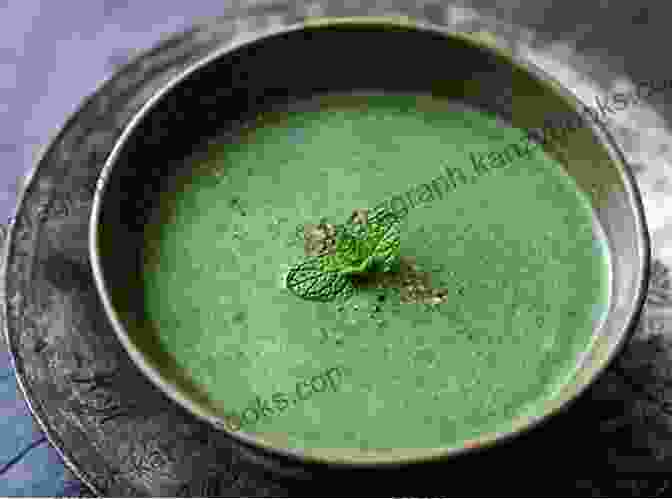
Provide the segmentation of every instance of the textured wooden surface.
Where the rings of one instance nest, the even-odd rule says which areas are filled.
[[[643,318],[631,343],[614,365],[571,410],[513,444],[459,463],[374,473],[366,477],[372,492],[365,491],[352,473],[304,467],[258,454],[198,422],[158,392],[131,363],[105,319],[93,285],[87,257],[87,225],[93,185],[103,160],[126,121],[159,85],[194,59],[221,43],[309,15],[337,15],[401,13],[447,25],[457,31],[489,30],[514,51],[525,54],[594,106],[595,97],[636,87],[623,71],[641,79],[666,79],[668,75],[637,72],[616,57],[608,50],[579,47],[601,23],[616,22],[612,19],[574,22],[574,37],[559,43],[563,33],[535,25],[533,15],[541,10],[544,18],[568,14],[547,1],[528,8],[527,28],[516,22],[516,1],[504,12],[451,7],[437,3],[376,3],[375,7],[340,2],[283,4],[276,2],[254,5],[244,18],[235,12],[164,43],[161,49],[146,53],[119,72],[74,117],[48,150],[25,195],[8,250],[6,295],[9,341],[23,386],[34,411],[49,436],[78,475],[98,493],[113,496],[235,496],[367,494],[386,495],[449,495],[456,484],[468,484],[476,492],[484,487],[498,495],[534,493],[542,495],[576,492],[595,495],[665,495],[672,458],[672,335],[672,280],[668,270],[672,262],[672,227],[665,214],[672,200],[670,135],[659,111],[666,112],[664,98],[672,103],[672,88],[653,99],[654,108],[645,101],[609,116],[609,126],[635,169],[644,194],[654,246],[655,263],[651,291]],[[506,471],[511,480],[466,481],[459,469]],[[650,472],[644,478],[614,480],[613,472]],[[613,36],[600,42],[614,50],[625,36]],[[639,18],[649,15],[636,8]],[[484,13],[497,14],[499,22]],[[612,15],[620,15],[616,3]]]

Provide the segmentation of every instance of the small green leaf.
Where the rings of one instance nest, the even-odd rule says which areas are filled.
[[[373,250],[373,260],[381,265],[381,271],[386,272],[392,270],[399,259],[400,253],[401,223],[401,219],[389,218],[386,224],[382,225],[378,225],[374,223],[374,230],[376,234],[375,238],[376,244]]]
[[[309,258],[293,267],[289,272],[286,279],[286,284],[288,289],[297,296],[304,299],[314,301],[331,301],[340,295],[352,292],[353,286],[349,279],[345,276],[339,273],[331,272],[324,272],[321,267],[321,263],[319,258]]]
[[[347,275],[363,273],[371,269],[374,264],[380,264],[383,271],[390,271],[398,259],[400,250],[401,218],[388,211],[379,211],[371,216],[367,224],[349,223],[339,227],[337,233],[337,244],[333,254],[325,256],[322,262],[322,270],[329,272],[337,272]]]
[[[355,223],[351,221],[336,227],[336,242],[333,252],[317,257],[311,257],[298,264],[290,270],[286,280],[287,287],[296,295],[307,300],[320,301],[330,301],[340,296],[347,296],[355,291],[350,279],[351,275],[364,273],[375,267],[384,272],[392,271],[398,263],[400,254],[401,217],[389,210],[380,210],[369,215],[367,223]]]

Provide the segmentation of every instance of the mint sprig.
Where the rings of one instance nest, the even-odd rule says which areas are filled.
[[[322,255],[305,259],[290,269],[286,279],[286,286],[295,295],[307,300],[316,301],[331,301],[340,296],[344,297],[354,292],[353,277],[371,272],[389,272],[395,269],[398,264],[400,256],[401,217],[391,211],[383,209],[368,215],[366,223],[351,221],[335,227],[335,243],[329,252]]]

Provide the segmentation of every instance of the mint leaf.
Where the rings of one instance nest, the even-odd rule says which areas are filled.
[[[354,287],[350,279],[352,275],[362,274],[373,269],[384,272],[395,270],[400,258],[400,242],[402,218],[393,212],[386,210],[380,210],[369,215],[367,223],[356,223],[352,221],[335,227],[335,244],[332,251],[322,256],[310,257],[291,269],[286,280],[287,288],[301,298],[316,301],[330,301],[341,295],[346,295],[354,292]]]
[[[330,272],[324,272],[319,258],[310,258],[294,266],[289,272],[286,279],[286,285],[289,290],[297,296],[304,299],[314,301],[332,301],[340,295],[344,295],[352,292],[354,288],[352,284],[348,278],[338,273]]]

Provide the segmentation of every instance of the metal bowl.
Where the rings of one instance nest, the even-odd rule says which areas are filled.
[[[194,415],[249,444],[299,460],[362,467],[421,462],[452,457],[498,443],[531,428],[568,406],[598,377],[627,340],[640,313],[647,290],[650,250],[642,203],[636,183],[614,141],[586,107],[545,72],[496,45],[484,34],[454,34],[438,27],[396,18],[319,18],[217,50],[171,80],[140,109],[128,125],[105,164],[96,191],[90,223],[90,253],[96,285],[109,320],[133,361],[160,389]],[[580,360],[578,371],[556,397],[545,402],[543,415],[517,419],[511,432],[484,435],[458,448],[369,450],[341,449],[318,453],[301,451],[234,429],[219,412],[215,411],[158,344],[157,335],[145,321],[141,268],[144,226],[161,189],[161,179],[174,174],[172,158],[185,157],[206,137],[213,137],[241,119],[278,102],[329,91],[343,92],[374,89],[395,92],[414,92],[455,98],[496,114],[511,125],[532,131],[539,129],[546,138],[542,147],[561,162],[588,196],[606,235],[612,258],[611,305],[606,319],[594,333],[595,342]]]

